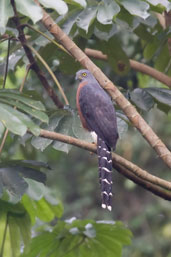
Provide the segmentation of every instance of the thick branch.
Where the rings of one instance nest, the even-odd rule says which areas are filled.
[[[141,183],[146,184],[148,181],[151,184],[157,185],[171,191],[171,182],[164,180],[150,174],[136,165],[127,160],[120,156],[114,153],[112,153],[112,158],[114,167],[117,169],[117,167],[122,168],[124,168],[130,172],[131,172],[132,176],[141,181],[147,181]],[[54,140],[62,141],[62,142],[74,145],[89,151],[96,153],[96,145],[94,144],[89,143],[85,141],[77,139],[73,137],[50,131],[41,129],[40,136],[46,138],[48,138]]]
[[[100,84],[109,94],[116,102],[124,112],[133,124],[141,133],[148,142],[156,151],[161,159],[171,168],[171,153],[160,139],[154,132],[151,128],[139,114],[135,108],[121,93],[118,89],[105,75],[85,54],[59,27],[47,13],[42,9],[43,13],[42,23],[59,42],[71,53],[73,57],[77,60],[86,68],[91,71],[91,72],[99,82]],[[34,1],[39,4],[37,0]]]
[[[121,166],[121,165],[114,163],[113,162],[113,167],[120,173],[126,177],[131,180],[145,189],[162,198],[166,200],[171,201],[171,193],[167,191],[162,190],[161,188],[155,185],[136,176],[129,170],[124,167]]]
[[[31,51],[27,45],[27,43],[25,35],[23,31],[23,27],[21,26],[19,18],[17,12],[14,0],[11,0],[11,4],[13,8],[15,16],[14,17],[14,21],[17,29],[19,33],[19,35],[18,37],[22,45],[31,65],[31,69],[35,72],[41,82],[41,83],[53,101],[55,105],[59,108],[63,108],[64,105],[63,104],[59,99],[52,87],[49,84],[44,74],[39,67],[35,60]]]
[[[130,59],[130,66],[134,69],[141,72],[146,74],[156,79],[165,84],[169,87],[171,88],[171,78],[163,73],[145,64]],[[87,48],[86,47],[85,52],[89,57],[92,57],[98,59],[107,61],[108,57],[100,51],[92,49]]]

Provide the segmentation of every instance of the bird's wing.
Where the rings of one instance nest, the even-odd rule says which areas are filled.
[[[110,98],[106,93],[105,91],[95,84],[92,85],[88,84],[81,89],[79,99],[80,108],[83,115],[89,128],[93,131],[111,147],[115,148],[116,143],[118,136],[115,110]]]

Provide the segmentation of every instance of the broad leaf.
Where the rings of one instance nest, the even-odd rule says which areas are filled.
[[[43,15],[42,12],[41,7],[40,7],[32,0],[23,1],[19,0],[15,0],[17,9],[19,12],[25,16],[27,16],[35,23],[42,19]]]
[[[146,88],[145,90],[156,100],[160,103],[164,104],[169,107],[171,107],[171,90],[167,89],[159,88]]]
[[[1,112],[0,119],[1,121],[4,125],[7,128],[12,132],[15,134],[23,136],[26,132],[27,130],[27,126],[17,117],[18,111],[17,111],[12,108],[10,108],[6,105],[0,103],[0,114]]]
[[[28,106],[17,101],[13,100],[8,101],[8,100],[4,98],[0,98],[0,102],[4,103],[14,106],[16,106],[18,110],[19,109],[35,118],[43,122],[48,123],[48,119],[49,120],[47,115],[43,112],[32,108]]]
[[[69,257],[73,256],[77,257],[78,256],[103,257],[101,256],[112,257],[121,257],[121,254],[123,246],[130,244],[132,235],[130,231],[124,227],[122,223],[118,222],[114,223],[110,222],[109,225],[102,221],[100,223],[89,220],[75,220],[69,223],[68,222],[58,221],[56,226],[52,232],[44,232],[38,236],[32,239],[29,251],[24,252],[23,257],[32,257],[41,255],[43,257],[50,255],[51,257],[60,256],[65,256]]]
[[[29,117],[24,114],[5,104],[0,103],[0,111],[1,115],[0,118],[3,123],[9,130],[15,134],[23,136],[26,132],[28,128],[34,135],[38,136],[40,133],[40,129]]]
[[[0,97],[4,98],[4,97],[9,99],[10,98],[17,100],[33,108],[34,109],[41,111],[45,111],[45,108],[43,104],[39,101],[32,99],[31,97],[14,90],[0,90]]]
[[[51,8],[55,10],[56,10],[57,13],[59,13],[59,15],[65,15],[68,11],[68,7],[66,3],[64,1],[60,0],[56,1],[57,0],[39,0],[40,3],[47,8]]]
[[[12,15],[13,17],[13,12],[12,7],[10,3],[10,0],[0,0],[0,34],[4,34],[6,30],[6,25],[8,21],[8,20]]]
[[[72,135],[72,125],[73,119],[72,115],[67,115],[69,116],[66,116],[60,120],[58,127],[56,128],[56,132],[66,135]],[[67,144],[59,141],[55,141],[53,144],[53,148],[57,150],[62,151],[68,153],[72,147],[70,144]]]
[[[72,129],[74,136],[80,139],[85,140],[88,142],[91,142],[89,143],[93,142],[93,139],[90,133],[91,132],[86,131],[82,126],[80,119],[77,114],[78,113],[75,113],[72,126]]]
[[[29,178],[45,183],[46,178],[45,174],[41,172],[38,170],[38,166],[31,165],[31,167],[28,166],[28,164],[21,161],[12,161],[8,163],[0,163],[0,182],[1,180],[0,187],[0,192],[3,192],[3,188],[7,189],[7,190],[13,194],[18,196],[20,198],[26,191],[28,187],[28,184],[24,178]],[[40,163],[39,165],[39,169],[42,167]]]
[[[5,231],[5,226],[7,221],[8,222],[8,226],[7,233],[5,239],[5,245],[3,255],[7,257],[14,256],[14,257],[18,257],[20,253],[21,243],[24,243],[24,247],[28,245],[31,237],[31,229],[30,225],[31,225],[29,217],[26,211],[22,205],[20,204],[11,204],[0,200],[0,227],[1,231],[0,236],[0,245],[2,245],[2,242]]]
[[[87,34],[89,26],[93,23],[93,22],[96,16],[97,8],[95,7],[89,7],[82,12],[81,13],[77,19],[77,26],[82,29],[86,31]]]
[[[37,149],[41,149],[39,150],[44,151],[53,141],[53,140],[40,137],[33,137],[31,142],[33,146]],[[60,121],[63,117],[64,116],[61,112],[57,112],[57,113],[52,115],[50,118],[49,125],[44,126],[43,128],[50,131],[54,131],[58,125]]]
[[[154,102],[152,96],[144,89],[137,88],[131,92],[130,95],[131,101],[139,108],[145,111],[149,111],[154,105]]]
[[[129,71],[130,65],[129,60],[127,56],[123,50],[118,39],[116,37],[112,37],[108,42],[103,41],[102,43],[101,41],[101,46],[103,53],[107,54],[108,56],[108,61],[111,66],[114,70],[114,71],[120,75],[125,75]]]
[[[100,23],[105,24],[112,24],[113,17],[119,13],[120,9],[119,5],[114,1],[112,0],[106,0],[108,1],[101,2],[101,3],[98,8],[97,15],[97,19]]]
[[[149,8],[149,4],[146,3],[146,2],[139,0],[129,1],[131,0],[122,0],[120,1],[122,5],[123,5],[125,9],[133,15],[135,15],[143,18],[146,19],[150,14],[147,12]]]

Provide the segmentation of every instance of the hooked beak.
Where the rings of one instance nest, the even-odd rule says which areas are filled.
[[[76,73],[75,80],[77,80],[81,81],[82,79],[81,75],[78,76]]]

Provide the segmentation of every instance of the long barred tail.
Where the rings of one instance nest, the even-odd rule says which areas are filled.
[[[102,139],[98,137],[97,140],[97,151],[98,155],[99,173],[99,179],[101,187],[102,203],[102,208],[106,208],[111,211],[112,209],[111,203],[112,193],[112,165],[111,148],[108,146],[106,144]]]

